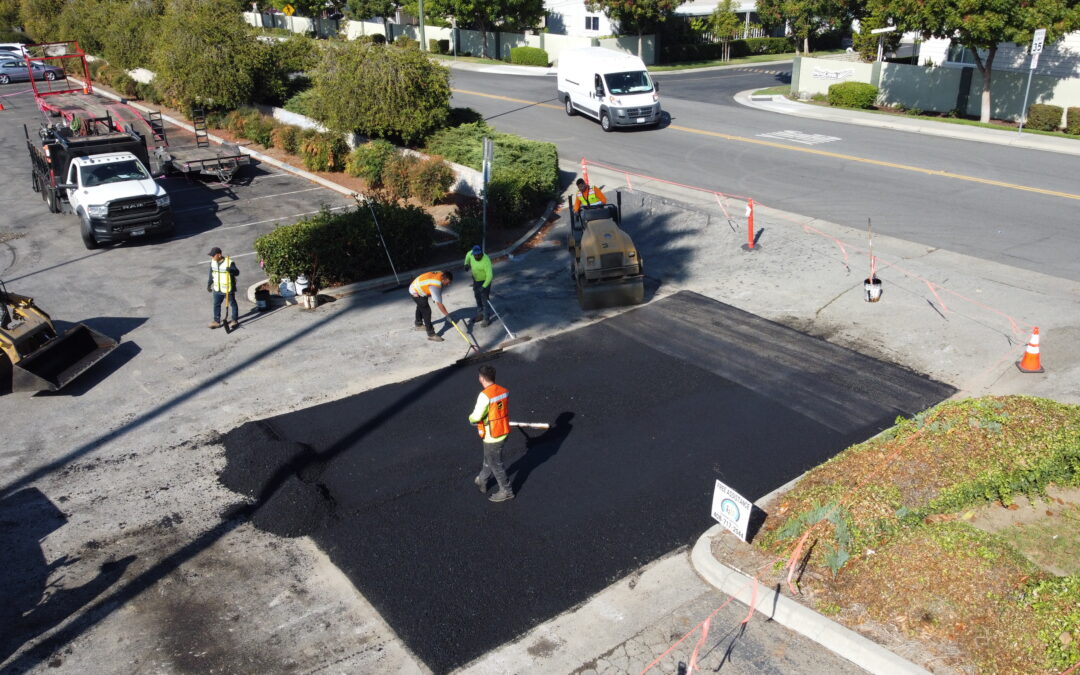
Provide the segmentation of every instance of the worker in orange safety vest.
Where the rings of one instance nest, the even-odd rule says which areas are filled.
[[[443,292],[451,285],[453,278],[453,273],[446,271],[435,271],[422,274],[415,278],[409,287],[409,291],[416,304],[414,323],[414,330],[427,330],[428,340],[442,342],[443,338],[435,333],[431,319],[431,309],[429,303],[429,298],[433,300],[438,308],[449,323],[449,314],[443,302]]]
[[[599,188],[589,186],[585,179],[579,178],[576,182],[579,191],[575,198],[573,209],[575,213],[579,212],[582,206],[594,206],[607,203],[606,197],[602,193]]]
[[[469,421],[476,425],[483,443],[483,459],[481,471],[474,481],[480,492],[486,494],[489,480],[494,475],[499,489],[488,498],[493,502],[502,502],[513,498],[514,494],[507,478],[503,464],[502,453],[505,442],[510,432],[508,405],[508,390],[495,382],[496,371],[493,366],[484,365],[479,368],[479,381],[484,390],[478,395],[475,407],[469,417]]]

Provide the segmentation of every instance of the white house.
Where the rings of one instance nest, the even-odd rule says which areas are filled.
[[[545,26],[549,33],[578,37],[605,37],[617,33],[606,15],[601,11],[592,12],[587,9],[584,0],[545,0],[545,7],[547,14]]]
[[[1035,74],[1063,78],[1080,78],[1080,31],[1066,34],[1060,41],[1045,46],[1038,63]],[[947,39],[939,39],[935,38],[919,43],[917,64],[953,67],[975,66],[974,55],[966,48]],[[1030,67],[1029,45],[1018,45],[1011,43],[1000,43],[993,64],[994,71],[1021,71],[1026,73]]]

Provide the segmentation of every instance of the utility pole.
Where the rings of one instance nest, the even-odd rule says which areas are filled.
[[[419,29],[420,47],[422,51],[427,51],[428,47],[425,39],[424,12],[424,0],[418,0],[418,13]]]

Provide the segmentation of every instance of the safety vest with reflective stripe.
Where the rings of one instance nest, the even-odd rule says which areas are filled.
[[[590,186],[584,193],[578,193],[575,205],[575,211],[582,205],[592,206],[597,204],[606,203],[606,200],[602,193],[598,188]]]
[[[481,392],[488,398],[488,405],[485,420],[477,424],[478,431],[481,438],[495,440],[510,434],[508,406],[508,390],[496,384],[492,384]]]
[[[419,275],[412,283],[409,288],[411,294],[415,296],[431,296],[430,290],[433,285],[442,289],[442,277],[440,272],[430,272]]]
[[[210,264],[211,268],[212,287],[214,291],[225,293],[229,293],[233,291],[233,279],[230,270],[232,266],[231,258],[225,257],[219,263],[211,258]]]

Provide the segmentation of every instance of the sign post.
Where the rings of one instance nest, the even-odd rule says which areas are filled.
[[[484,137],[483,142],[482,186],[483,196],[482,248],[486,253],[487,208],[488,200],[488,186],[490,178],[493,159],[493,143],[490,138]]]
[[[717,480],[715,484],[712,506],[712,517],[723,526],[745,542],[747,541],[747,533],[752,507],[750,502],[731,488]]]
[[[1037,66],[1040,54],[1043,49],[1046,33],[1046,29],[1037,29],[1033,35],[1033,39],[1030,50],[1031,52],[1031,60],[1028,79],[1021,114],[1021,118],[1017,133],[1022,133],[1023,127],[1026,121],[1027,110],[1027,106],[1033,74]]]
[[[878,35],[878,44],[876,61],[880,63],[883,59],[883,52],[884,34],[895,31],[898,28],[895,26],[890,26],[871,30],[870,33]]]

